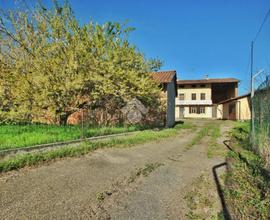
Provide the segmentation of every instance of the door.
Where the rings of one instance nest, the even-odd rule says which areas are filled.
[[[179,111],[179,118],[184,118],[184,107],[182,106],[178,107],[180,108]]]
[[[213,105],[212,108],[212,118],[217,118],[217,105]]]
[[[236,103],[230,103],[229,106],[229,120],[236,120]]]

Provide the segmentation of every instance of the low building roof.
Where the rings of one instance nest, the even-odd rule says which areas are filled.
[[[219,83],[238,83],[239,81],[238,79],[234,78],[211,78],[207,79],[191,80],[177,80],[177,84],[180,85],[197,84],[202,84]]]
[[[219,104],[222,104],[237,100],[243,98],[248,97],[252,94],[250,93],[243,95],[232,98],[219,102]]]
[[[154,81],[156,81],[158,83],[168,83],[173,81],[175,76],[176,76],[176,72],[175,70],[171,70],[169,71],[163,71],[155,72],[151,73],[152,78],[153,76]]]
[[[175,93],[176,97],[178,95],[177,84],[177,75],[175,70],[171,70],[167,71],[163,71],[155,72],[150,73],[154,81],[160,84],[166,84],[172,82],[174,82],[175,88]]]

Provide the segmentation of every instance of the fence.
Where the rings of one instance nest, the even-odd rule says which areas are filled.
[[[266,14],[252,42],[251,53],[251,71],[252,75],[251,84],[251,92],[252,112],[251,141],[253,148],[256,152],[260,153],[262,157],[266,159],[268,166],[270,171],[270,61],[270,53],[269,55],[270,43],[269,39],[270,33],[270,21],[269,17],[270,13],[270,8]]]
[[[253,76],[252,81],[252,92],[251,96],[252,104],[252,120],[251,139],[254,150],[261,154],[266,160],[269,166],[270,164],[270,74],[269,70],[264,69],[258,72]]]
[[[49,146],[54,143],[70,142],[75,143],[79,139],[87,139],[99,136],[122,134],[132,132],[139,131],[159,126],[158,122],[162,122],[164,121],[158,120],[155,112],[150,112],[138,99],[134,99],[127,103],[125,107],[121,109],[122,115],[114,109],[110,111],[102,111],[98,108],[94,110],[90,109],[74,109],[74,112],[66,118],[66,123],[59,125],[60,117],[51,117],[49,113],[45,111],[40,113],[31,114],[32,121],[27,121],[28,117],[23,117],[23,120],[19,121],[5,120],[1,121],[1,113],[0,116],[0,156],[2,151],[7,151],[30,147],[43,144],[48,144]]]

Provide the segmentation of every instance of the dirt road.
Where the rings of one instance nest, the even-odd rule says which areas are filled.
[[[183,195],[187,187],[203,172],[210,172],[213,166],[224,161],[223,157],[207,158],[207,152],[210,140],[207,136],[190,146],[191,143],[202,129],[211,123],[220,126],[222,137],[217,141],[221,145],[225,132],[232,127],[232,122],[207,120],[199,120],[194,122],[197,126],[197,130],[181,130],[177,136],[157,142],[153,142],[128,148],[115,148],[98,150],[80,158],[69,158],[35,168],[29,168],[5,174],[0,177],[0,219],[139,219],[186,219],[183,201]],[[218,146],[224,148],[226,146]]]

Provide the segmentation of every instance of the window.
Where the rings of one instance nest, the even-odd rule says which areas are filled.
[[[205,100],[205,93],[201,93],[200,96],[201,100]]]
[[[205,84],[201,84],[200,86],[201,88],[205,88],[207,86]]]
[[[184,85],[180,85],[179,88],[185,88],[185,86]]]
[[[205,114],[205,106],[190,106],[189,109],[189,113],[192,114]]]
[[[196,88],[196,85],[194,84],[193,83],[192,88]]]
[[[189,113],[192,114],[196,114],[197,112],[197,107],[195,106],[191,106],[189,109]]]
[[[184,100],[185,98],[185,97],[184,93],[180,93],[179,96],[179,100]]]
[[[205,114],[205,107],[204,106],[200,106],[199,109],[199,114]]]
[[[194,93],[192,93],[192,98],[191,96],[192,100],[196,100],[196,94]]]

